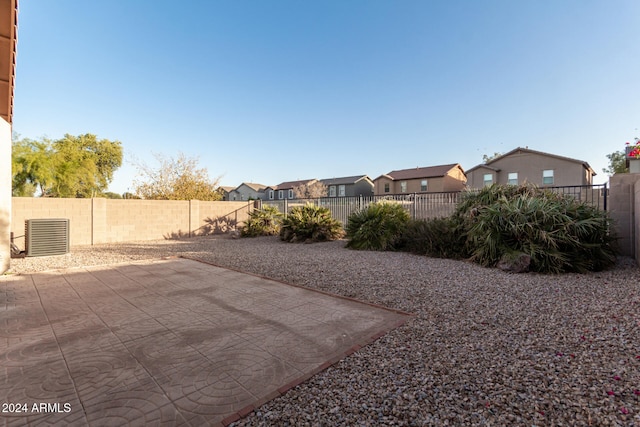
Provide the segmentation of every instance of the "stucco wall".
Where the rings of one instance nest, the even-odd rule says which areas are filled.
[[[0,274],[4,273],[10,267],[10,238],[11,206],[12,202],[11,193],[12,184],[11,165],[11,125],[4,120],[0,118]]]
[[[517,152],[489,164],[492,168],[501,170],[496,175],[496,182],[499,184],[507,184],[509,172],[518,172],[518,183],[522,184],[526,182],[542,186],[543,184],[543,170],[550,169],[554,171],[554,186],[587,185],[592,184],[588,181],[586,170],[581,163],[533,153],[521,152]],[[483,184],[483,174],[488,173],[487,169],[481,167],[468,173],[468,185],[473,188],[482,188]]]
[[[24,250],[24,234],[25,220],[40,218],[68,218],[70,222],[70,246],[160,239],[194,235],[202,235],[226,232],[242,224],[253,207],[253,202],[206,202],[194,200],[190,201],[125,200],[100,198],[88,199],[41,198],[13,198],[11,230],[16,238],[16,245]]]
[[[608,208],[611,216],[615,223],[616,231],[619,238],[619,244],[622,254],[633,257],[640,262],[640,174],[616,174],[610,178],[610,194]]]

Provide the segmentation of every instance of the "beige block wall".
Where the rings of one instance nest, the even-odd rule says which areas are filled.
[[[150,240],[222,233],[235,229],[243,224],[253,207],[253,202],[242,201],[238,202],[168,201],[142,200],[130,199],[126,200],[97,198],[89,199],[36,198],[12,198],[12,217],[11,230],[16,238],[16,243],[19,248],[24,249],[24,228],[26,219],[47,218],[66,218],[70,220],[70,246]]]
[[[21,249],[25,248],[24,234],[25,230],[25,220],[29,219],[50,218],[65,218],[70,220],[70,245],[87,245],[92,244],[92,199],[35,198],[19,197],[14,197],[12,200],[12,217],[11,230],[14,234],[16,245]]]
[[[610,189],[608,205],[608,210],[615,224],[616,231],[619,238],[619,244],[622,255],[634,257],[637,261],[640,257],[640,252],[638,249],[638,244],[640,240],[640,200],[639,196],[640,188],[640,174],[616,174],[610,178]]]
[[[93,244],[162,239],[189,235],[189,201],[142,200],[136,199],[103,199],[106,203],[106,233],[97,235]]]

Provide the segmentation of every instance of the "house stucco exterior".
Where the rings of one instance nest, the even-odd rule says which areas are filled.
[[[12,196],[12,174],[11,167],[13,98],[15,74],[17,42],[17,21],[18,9],[17,0],[0,0],[0,275],[9,269],[11,252],[10,248]]]
[[[464,189],[466,181],[466,175],[462,168],[459,164],[437,166],[393,171],[386,174],[382,175],[374,180],[374,195],[416,193],[455,192]]]
[[[496,158],[484,164],[478,165],[467,171],[467,185],[471,188],[480,188],[492,184],[521,184],[528,183],[540,186],[560,186],[591,185],[596,174],[587,162],[524,148],[517,148],[510,152]],[[486,179],[490,175],[492,180]]]
[[[358,175],[358,176],[324,179],[319,181],[327,187],[327,197],[344,197],[367,196],[373,195],[373,191],[374,185],[372,180],[366,175]]]

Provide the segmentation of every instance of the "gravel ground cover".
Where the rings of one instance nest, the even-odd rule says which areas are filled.
[[[277,237],[243,239],[205,237],[185,240],[141,242],[76,248],[65,256],[13,259],[10,273],[18,274],[72,266],[107,264],[176,255],[185,256],[414,313],[416,318],[236,422],[236,426],[433,425],[551,425],[640,426],[640,271],[633,260],[621,257],[615,269],[599,273],[554,275],[527,274],[515,275],[461,261],[428,258],[404,253],[355,251],[344,248],[345,241],[311,244],[292,244],[280,242]]]

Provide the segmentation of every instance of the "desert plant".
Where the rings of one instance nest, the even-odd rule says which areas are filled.
[[[415,220],[410,220],[403,232],[399,240],[398,249],[404,251],[425,255],[432,257],[457,259],[461,257],[463,242],[451,218],[435,218],[425,220],[421,219]]]
[[[348,223],[346,230],[348,241],[347,246],[354,249],[375,250],[392,250],[396,248],[404,231],[410,220],[410,215],[401,204],[390,201],[379,201],[368,205],[368,206],[353,213],[349,216]]]
[[[603,269],[615,263],[614,237],[611,233],[611,221],[607,214],[594,207],[580,203],[571,197],[528,186],[512,187],[489,187],[464,201],[456,212],[454,220],[463,231],[466,251],[472,260],[486,266],[494,266],[504,254],[519,252],[531,256],[531,270],[540,272],[555,273],[570,271],[582,272]]]
[[[335,240],[344,237],[344,231],[341,222],[333,218],[329,209],[325,207],[321,207],[310,204],[305,204],[307,205],[294,207],[290,212],[283,220],[280,235],[281,240],[292,242],[314,242]]]
[[[278,235],[280,231],[282,219],[282,213],[274,206],[266,205],[259,209],[254,209],[249,215],[249,217],[241,231],[241,237],[254,237],[261,236]]]

